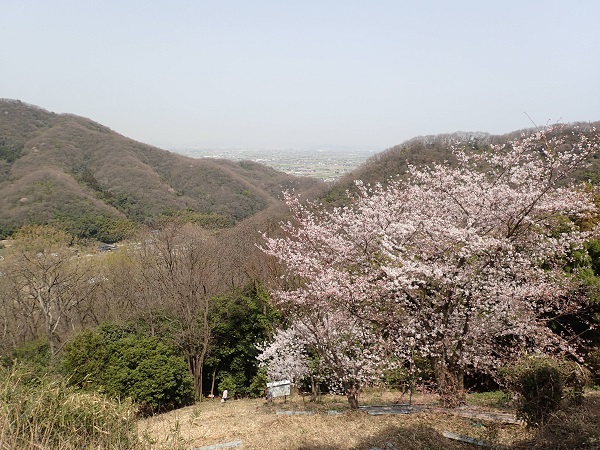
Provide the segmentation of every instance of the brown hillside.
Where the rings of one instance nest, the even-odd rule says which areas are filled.
[[[494,135],[478,132],[460,132],[449,134],[416,137],[373,156],[355,170],[344,175],[336,184],[327,195],[327,200],[335,205],[344,202],[346,190],[354,191],[354,180],[361,180],[366,183],[384,183],[392,177],[405,175],[408,165],[419,166],[445,162],[454,163],[455,159],[452,152],[453,146],[469,149],[473,151],[489,151],[492,145],[504,144],[517,139],[523,134],[530,134],[534,129],[516,131],[502,135]],[[600,183],[600,155],[595,155],[589,168],[577,174],[577,179],[590,180],[596,184]],[[560,129],[560,133],[571,134],[576,128],[581,131],[589,132],[593,126],[600,130],[600,122],[580,123],[566,125]]]
[[[209,159],[193,159],[134,141],[88,119],[68,114],[56,114],[16,100],[0,100],[0,236],[25,223],[69,222],[71,228],[79,229],[81,218],[86,217],[86,221],[127,220],[142,223],[150,222],[162,215],[183,211],[193,211],[213,219],[220,224],[233,223],[250,216],[277,201],[283,189],[294,187],[299,190],[320,189],[322,184],[316,180],[291,176],[257,163]]]

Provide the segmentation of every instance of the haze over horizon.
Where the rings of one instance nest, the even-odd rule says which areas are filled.
[[[0,37],[3,43],[0,97],[16,99],[59,113],[73,113],[101,123],[126,136],[163,148],[304,148],[321,146],[387,148],[416,136],[461,131],[480,131],[498,134],[547,123],[599,120],[600,90],[596,86],[600,71],[599,29],[600,3],[594,0],[481,2],[473,0],[408,2],[404,1],[333,1],[277,2],[272,0],[242,1],[155,1],[141,2],[108,0],[102,3],[73,1],[5,0],[0,7]]]

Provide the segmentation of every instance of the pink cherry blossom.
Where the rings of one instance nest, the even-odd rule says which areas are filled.
[[[505,146],[478,153],[455,150],[459,165],[435,164],[431,167],[409,167],[408,177],[370,186],[357,181],[358,193],[349,206],[329,209],[317,204],[306,203],[289,193],[284,197],[295,219],[282,225],[287,235],[281,238],[265,238],[264,251],[284,262],[295,287],[273,291],[273,298],[289,316],[293,331],[281,331],[275,342],[281,347],[287,333],[293,333],[296,340],[314,349],[341,381],[352,379],[352,389],[379,376],[384,362],[392,352],[398,362],[409,365],[415,353],[431,361],[440,390],[461,391],[463,375],[472,370],[492,373],[507,360],[525,352],[574,352],[570,335],[553,333],[546,324],[550,318],[576,311],[584,300],[572,298],[573,282],[562,269],[574,250],[580,248],[597,230],[580,230],[577,224],[597,214],[593,190],[567,184],[572,173],[600,148],[600,140],[594,129],[591,138],[581,133],[565,138],[560,129],[548,128]],[[287,354],[303,359],[302,350]],[[277,359],[263,354],[264,361]]]

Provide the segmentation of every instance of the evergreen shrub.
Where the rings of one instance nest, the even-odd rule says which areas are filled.
[[[71,383],[84,389],[102,392],[113,398],[129,398],[139,405],[141,412],[145,414],[168,410],[190,404],[193,400],[193,383],[184,360],[171,346],[154,337],[140,336],[130,330],[113,325],[103,325],[96,329],[81,333],[66,345],[61,367],[63,373],[69,378]]]

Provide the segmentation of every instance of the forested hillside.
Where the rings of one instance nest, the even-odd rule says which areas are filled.
[[[453,147],[464,149],[470,152],[481,152],[492,151],[492,146],[509,144],[509,142],[519,139],[523,135],[528,135],[536,130],[532,129],[520,130],[502,135],[495,135],[479,132],[462,132],[425,136],[418,136],[375,155],[370,158],[358,168],[340,178],[327,195],[327,200],[335,204],[344,201],[346,190],[355,191],[354,180],[361,180],[366,183],[386,183],[390,178],[404,175],[407,171],[409,165],[418,166],[429,165],[448,162],[451,167],[457,163],[452,151]],[[600,154],[595,154],[590,160],[590,166],[575,172],[574,177],[579,180],[589,180],[596,184],[600,181]],[[572,135],[575,130],[583,131],[589,133],[593,127],[600,128],[600,121],[590,123],[578,123],[565,125],[557,128],[556,132],[565,135]]]
[[[134,141],[88,119],[68,114],[56,114],[16,100],[0,100],[0,237],[8,235],[22,225],[34,223],[60,224],[76,235],[110,241],[120,240],[134,224],[152,222],[162,215],[186,214],[190,220],[212,227],[229,226],[264,209],[278,199],[282,190],[293,187],[300,191],[320,188],[323,184],[317,180],[291,176],[254,162],[190,158]]]

